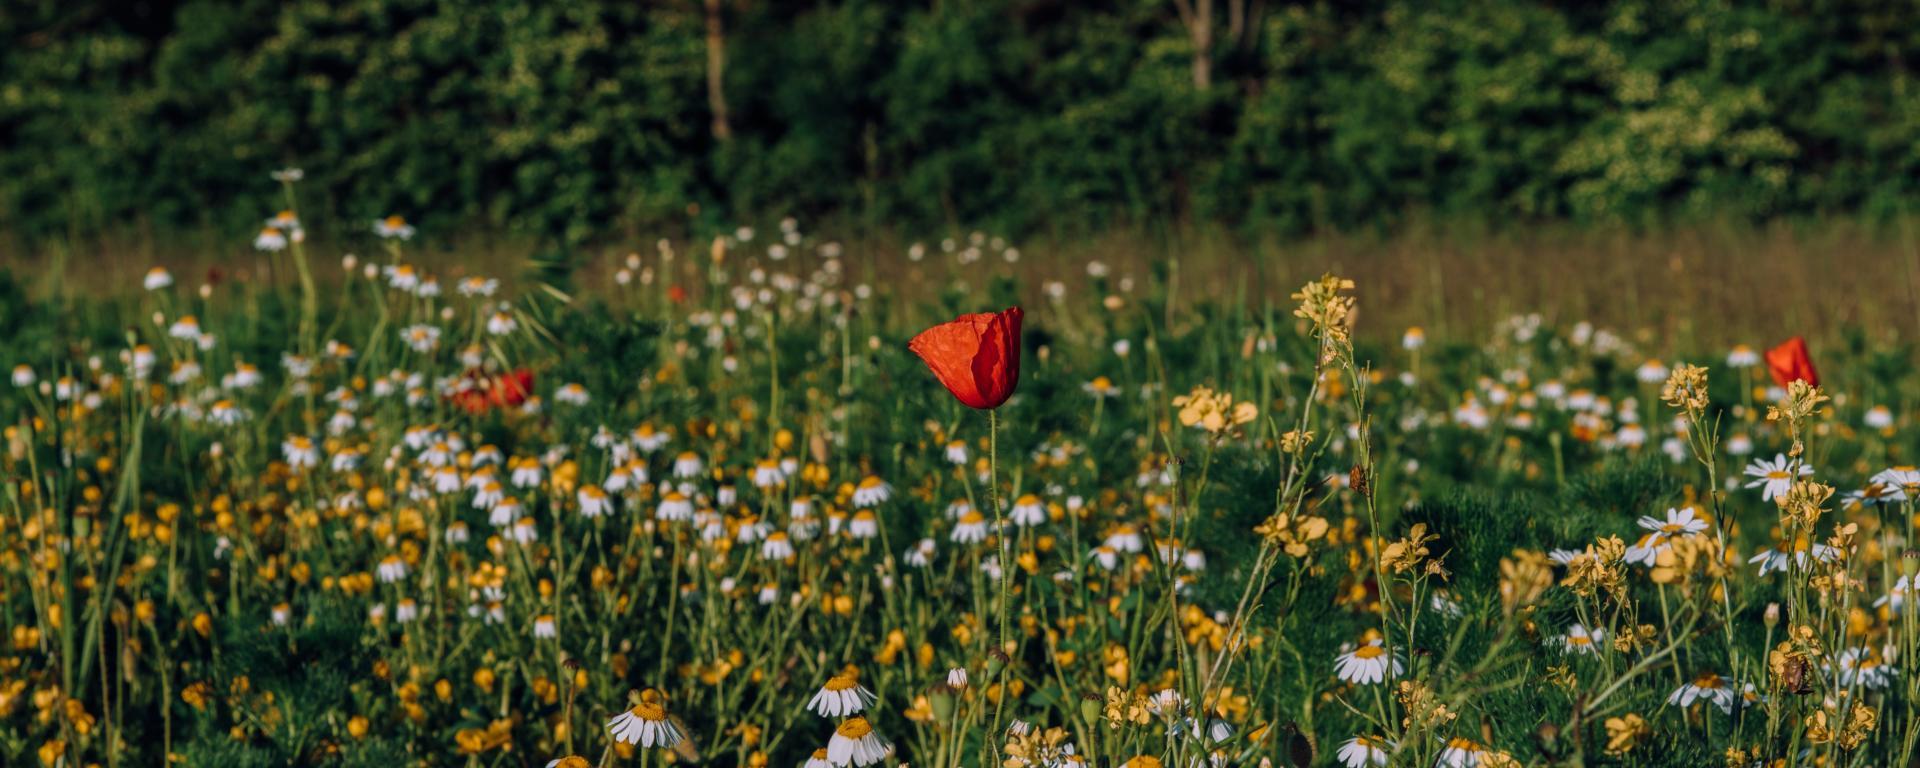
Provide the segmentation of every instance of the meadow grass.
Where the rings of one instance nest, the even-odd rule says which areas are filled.
[[[516,249],[435,251],[413,233],[343,246],[268,241],[235,257],[22,261],[0,283],[7,486],[1,504],[0,765],[860,765],[1004,766],[1447,765],[1910,765],[1919,737],[1908,592],[1915,496],[1910,253],[1897,237],[1847,229],[1666,236],[1328,239],[1240,252],[1222,240],[994,242],[842,244],[791,226],[600,253],[575,270],[521,261]],[[908,347],[909,338],[956,315],[1023,306],[1016,391],[990,413],[961,406]],[[1761,353],[1791,333],[1808,334],[1817,374],[1798,375],[1792,347]]]

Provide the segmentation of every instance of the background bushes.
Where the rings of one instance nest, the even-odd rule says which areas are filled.
[[[594,239],[793,215],[914,231],[981,225],[1010,233],[1069,233],[1122,224],[1217,223],[1267,235],[1391,225],[1411,211],[1491,220],[1562,219],[1640,224],[1688,218],[1903,212],[1920,196],[1920,100],[1911,78],[1920,40],[1920,5],[1863,0],[1331,3],[1214,0],[1208,87],[1196,86],[1193,36],[1172,0],[722,1],[728,137],[717,136],[708,102],[706,16],[702,0],[532,2],[524,0],[168,1],[21,0],[0,15],[0,227],[27,241],[118,230],[248,232],[280,205],[269,170],[290,164],[307,170],[305,209],[354,220],[401,212],[431,229],[481,228],[571,245]]]

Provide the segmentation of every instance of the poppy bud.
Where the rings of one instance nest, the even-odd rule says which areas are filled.
[[[1081,698],[1079,704],[1079,713],[1087,724],[1092,725],[1099,722],[1102,716],[1104,702],[1099,696],[1092,694],[1084,694]]]
[[[935,684],[928,693],[928,699],[931,710],[936,720],[944,722],[951,719],[954,709],[954,689],[944,684]]]

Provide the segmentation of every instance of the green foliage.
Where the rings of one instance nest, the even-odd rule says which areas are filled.
[[[1911,97],[1911,63],[1897,53],[1920,46],[1920,6],[1840,0],[1731,4],[1712,2],[1258,4],[1240,35],[1216,17],[1209,88],[1194,85],[1192,42],[1172,3],[1125,0],[1085,3],[728,2],[724,5],[730,140],[715,136],[707,101],[705,19],[701,3],[370,0],[282,3],[200,0],[135,4],[35,1],[0,15],[0,226],[29,239],[137,226],[205,228],[241,236],[281,204],[267,170],[299,165],[322,197],[305,208],[354,220],[400,212],[441,231],[480,225],[567,246],[657,226],[696,227],[796,213],[913,227],[993,225],[1014,233],[1202,217],[1269,234],[1389,224],[1410,210],[1498,220],[1518,216],[1630,222],[1843,211],[1898,214],[1920,193],[1920,100]]]

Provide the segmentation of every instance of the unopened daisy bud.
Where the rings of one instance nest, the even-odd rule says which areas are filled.
[[[968,675],[967,670],[963,667],[954,667],[948,673],[947,678],[947,685],[956,690],[961,690],[966,688],[968,684]]]
[[[1767,604],[1763,614],[1763,621],[1766,627],[1770,629],[1774,627],[1779,623],[1780,615],[1780,605],[1776,602]]]

